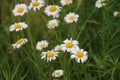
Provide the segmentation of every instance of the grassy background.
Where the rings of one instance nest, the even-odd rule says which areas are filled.
[[[53,18],[51,17],[47,17],[44,13],[44,8],[35,12],[32,10],[28,12],[28,13],[21,17],[15,17],[12,12],[12,10],[16,4],[21,3],[25,3],[29,6],[30,0],[0,0],[0,80],[52,80],[54,79],[51,75],[54,70],[59,69],[63,69],[64,71],[64,76],[56,80],[120,80],[120,17],[115,17],[113,16],[113,12],[117,10],[120,11],[120,1],[118,0],[109,0],[105,7],[104,7],[100,9],[95,8],[95,4],[96,0],[74,0],[73,4],[66,6],[63,7],[59,18],[60,22],[59,27],[52,30],[47,29],[47,21]],[[41,55],[41,51],[36,50],[35,46],[37,42],[43,40],[47,40],[50,44],[48,48],[43,50],[44,51],[53,49],[55,45],[61,44],[64,39],[71,38],[79,40],[79,47],[84,49],[88,52],[89,58],[83,65],[82,63],[78,63],[74,60],[71,60],[69,54],[62,52],[60,52],[59,56],[56,61],[49,62],[47,63],[46,61],[39,59],[41,58],[40,53]],[[20,21],[26,22],[29,26],[28,28],[22,31],[18,32],[9,32],[9,26],[12,24],[16,22],[22,22]],[[80,17],[77,23],[68,24],[63,20],[65,15],[70,12],[74,12],[80,15]],[[17,40],[24,37],[29,39],[28,40],[30,41],[19,49],[15,50],[11,47],[11,44],[15,42]],[[46,0],[46,6],[50,4],[54,4],[59,5],[61,6],[59,0]]]

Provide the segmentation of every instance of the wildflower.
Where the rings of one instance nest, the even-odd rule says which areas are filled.
[[[62,50],[64,51],[71,52],[75,50],[78,50],[79,49],[78,44],[79,44],[78,41],[74,40],[72,40],[72,38],[69,40],[67,39],[63,41],[65,43],[61,45]]]
[[[31,0],[31,2],[29,8],[30,9],[34,8],[33,9],[35,12],[37,8],[38,10],[45,5],[45,2],[42,0]]]
[[[20,23],[15,23],[11,25],[9,31],[15,31],[13,30],[18,31],[28,28],[27,27],[29,26],[24,22],[18,22]]]
[[[47,25],[49,29],[54,29],[52,28],[58,27],[58,20],[54,19],[47,22],[49,23]]]
[[[43,59],[47,60],[47,62],[57,59],[55,58],[58,57],[58,52],[51,50],[52,51],[42,52],[41,57],[42,55],[41,59]]]
[[[76,22],[78,21],[79,15],[74,13],[71,13],[71,12],[65,16],[64,19],[67,23],[71,23]]]
[[[61,45],[56,45],[58,46],[55,46],[54,50],[57,51],[63,50],[62,49]]]
[[[18,40],[14,43],[16,44],[12,44],[12,45],[14,49],[19,48],[24,44],[28,42],[28,40],[26,38],[22,38]]]
[[[97,8],[101,8],[101,7],[105,6],[105,5],[107,1],[108,0],[97,0],[95,4],[95,5]]]
[[[115,16],[120,16],[120,12],[118,11],[114,11],[114,16],[117,17]]]
[[[62,6],[71,4],[72,2],[73,4],[73,0],[62,0],[60,1],[62,5]]]
[[[59,12],[61,11],[61,7],[60,7],[56,5],[50,5],[46,7],[44,12],[49,16],[53,16],[55,18],[59,17]]]
[[[17,4],[13,10],[14,11],[12,11],[15,16],[23,16],[26,12],[27,14],[28,10],[26,4]]]
[[[37,50],[42,50],[44,48],[48,47],[48,43],[49,44],[46,40],[41,40],[43,41],[38,42],[36,46]]]
[[[83,64],[88,58],[87,51],[85,51],[82,49],[74,51],[73,52],[72,56],[71,54],[71,59],[75,58],[75,59],[79,64],[80,60]]]
[[[63,70],[55,70],[52,74],[53,77],[61,77],[63,74]]]

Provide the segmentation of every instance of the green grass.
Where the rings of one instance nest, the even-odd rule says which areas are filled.
[[[115,17],[113,16],[113,12],[117,10],[120,11],[120,1],[118,0],[109,0],[105,7],[99,8],[101,9],[95,8],[95,4],[96,0],[74,0],[73,4],[62,7],[62,12],[61,10],[59,19],[60,23],[58,27],[50,31],[47,27],[47,21],[53,18],[49,17],[44,14],[44,8],[35,12],[32,10],[25,14],[24,16],[20,17],[15,17],[12,12],[13,9],[16,4],[21,3],[25,3],[29,5],[30,0],[1,0],[0,3],[0,80],[52,80],[54,79],[51,75],[54,70],[58,69],[62,69],[64,70],[64,74],[61,78],[57,78],[57,80],[120,80],[120,17]],[[47,40],[50,44],[48,48],[44,49],[44,51],[50,50],[54,48],[55,45],[61,44],[63,40],[72,38],[79,41],[79,47],[84,49],[87,51],[89,56],[88,60],[84,63],[77,63],[74,59],[70,59],[70,54],[69,54],[65,52],[60,52],[59,56],[55,61],[47,62],[44,60],[42,60],[40,55],[42,51],[40,51],[36,50],[36,43],[39,41],[43,40]],[[28,28],[22,31],[17,32],[13,31],[14,32],[9,32],[9,29],[10,25],[14,23],[21,21],[25,22],[29,25]],[[64,20],[64,16],[70,12],[74,12],[80,16],[78,21],[77,23],[67,24]],[[27,38],[30,41],[19,49],[14,50],[11,45],[12,44],[17,40],[23,37]],[[46,5],[53,4],[60,5],[60,4],[59,0],[46,0]]]

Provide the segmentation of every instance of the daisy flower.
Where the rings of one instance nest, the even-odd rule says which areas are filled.
[[[64,19],[67,23],[71,23],[76,22],[78,21],[79,15],[74,13],[71,13],[71,12],[65,16]]]
[[[95,5],[97,8],[101,8],[101,7],[105,6],[107,0],[97,0],[95,4]]]
[[[18,40],[13,44],[12,45],[14,49],[19,48],[24,44],[28,42],[29,41],[25,38],[22,38]]]
[[[56,45],[58,46],[55,46],[54,50],[57,51],[63,50],[62,49],[61,45]]]
[[[42,55],[41,59],[43,59],[47,60],[47,62],[57,59],[55,58],[58,57],[58,52],[51,50],[52,51],[42,52],[41,57]]]
[[[41,40],[43,41],[38,42],[36,46],[37,51],[38,50],[42,50],[44,48],[48,47],[48,43],[49,44],[46,40]]]
[[[61,77],[63,74],[63,70],[55,70],[52,74],[53,77]]]
[[[80,62],[84,63],[88,58],[87,52],[82,49],[74,51],[73,52],[72,56],[71,54],[71,59],[75,58],[75,59],[79,64]]]
[[[78,50],[79,49],[78,44],[79,44],[78,41],[74,40],[72,40],[72,38],[69,40],[67,39],[63,41],[65,43],[61,45],[62,50],[64,51],[71,52],[75,50]]]
[[[27,27],[29,26],[24,22],[18,22],[20,23],[15,23],[11,25],[9,31],[15,31],[13,30],[18,31],[28,28]]]
[[[58,20],[54,19],[47,22],[49,23],[47,25],[49,29],[54,29],[52,28],[58,27]]]
[[[38,10],[45,5],[45,4],[44,0],[31,0],[30,6],[28,7],[31,11],[32,7],[35,12],[37,8]]]
[[[119,11],[115,11],[114,14],[115,18],[117,16],[120,16],[120,12]]]
[[[59,17],[59,12],[61,11],[61,7],[60,7],[56,5],[50,5],[46,7],[44,12],[49,16],[53,16],[55,18]]]
[[[73,0],[62,0],[60,1],[62,5],[62,6],[71,4],[72,2],[73,4]]]
[[[13,10],[14,11],[12,11],[15,16],[23,16],[26,12],[27,14],[28,10],[26,4],[17,4]]]

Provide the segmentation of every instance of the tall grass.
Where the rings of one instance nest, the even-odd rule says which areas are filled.
[[[103,7],[99,9],[95,8],[95,4],[96,0],[74,0],[73,4],[66,6],[62,7],[62,12],[61,10],[59,19],[60,23],[58,27],[50,31],[47,27],[47,21],[53,18],[49,17],[44,14],[44,8],[35,12],[32,10],[28,12],[28,13],[21,17],[15,17],[12,12],[13,9],[16,4],[21,3],[25,3],[29,5],[30,0],[1,0],[0,3],[0,37],[0,80],[51,80],[55,79],[51,75],[54,70],[58,69],[62,69],[64,70],[64,74],[61,78],[57,78],[57,80],[119,80],[120,78],[120,17],[115,17],[114,18],[113,13],[116,9],[120,11],[120,1],[118,0],[109,0],[107,4]],[[40,51],[36,50],[36,44],[37,42],[42,40],[46,40],[50,43],[49,47],[44,50],[44,51],[53,49],[55,45],[61,44],[64,39],[68,38],[72,38],[79,41],[79,47],[84,49],[88,51],[89,58],[88,59],[85,63],[78,63],[74,60],[70,60],[70,54],[61,51],[58,58],[55,61],[47,62],[44,60],[42,60],[40,55],[42,51]],[[19,21],[23,21],[27,23],[29,25],[27,29],[19,32],[9,32],[9,26],[14,23]],[[80,15],[79,19],[77,23],[67,24],[64,20],[64,16],[70,12],[74,12]],[[19,49],[13,49],[11,45],[13,43],[20,38],[24,38],[25,36],[29,41],[28,43],[23,46]],[[49,4],[53,4],[60,5],[60,4],[59,0],[46,0],[46,5]]]

